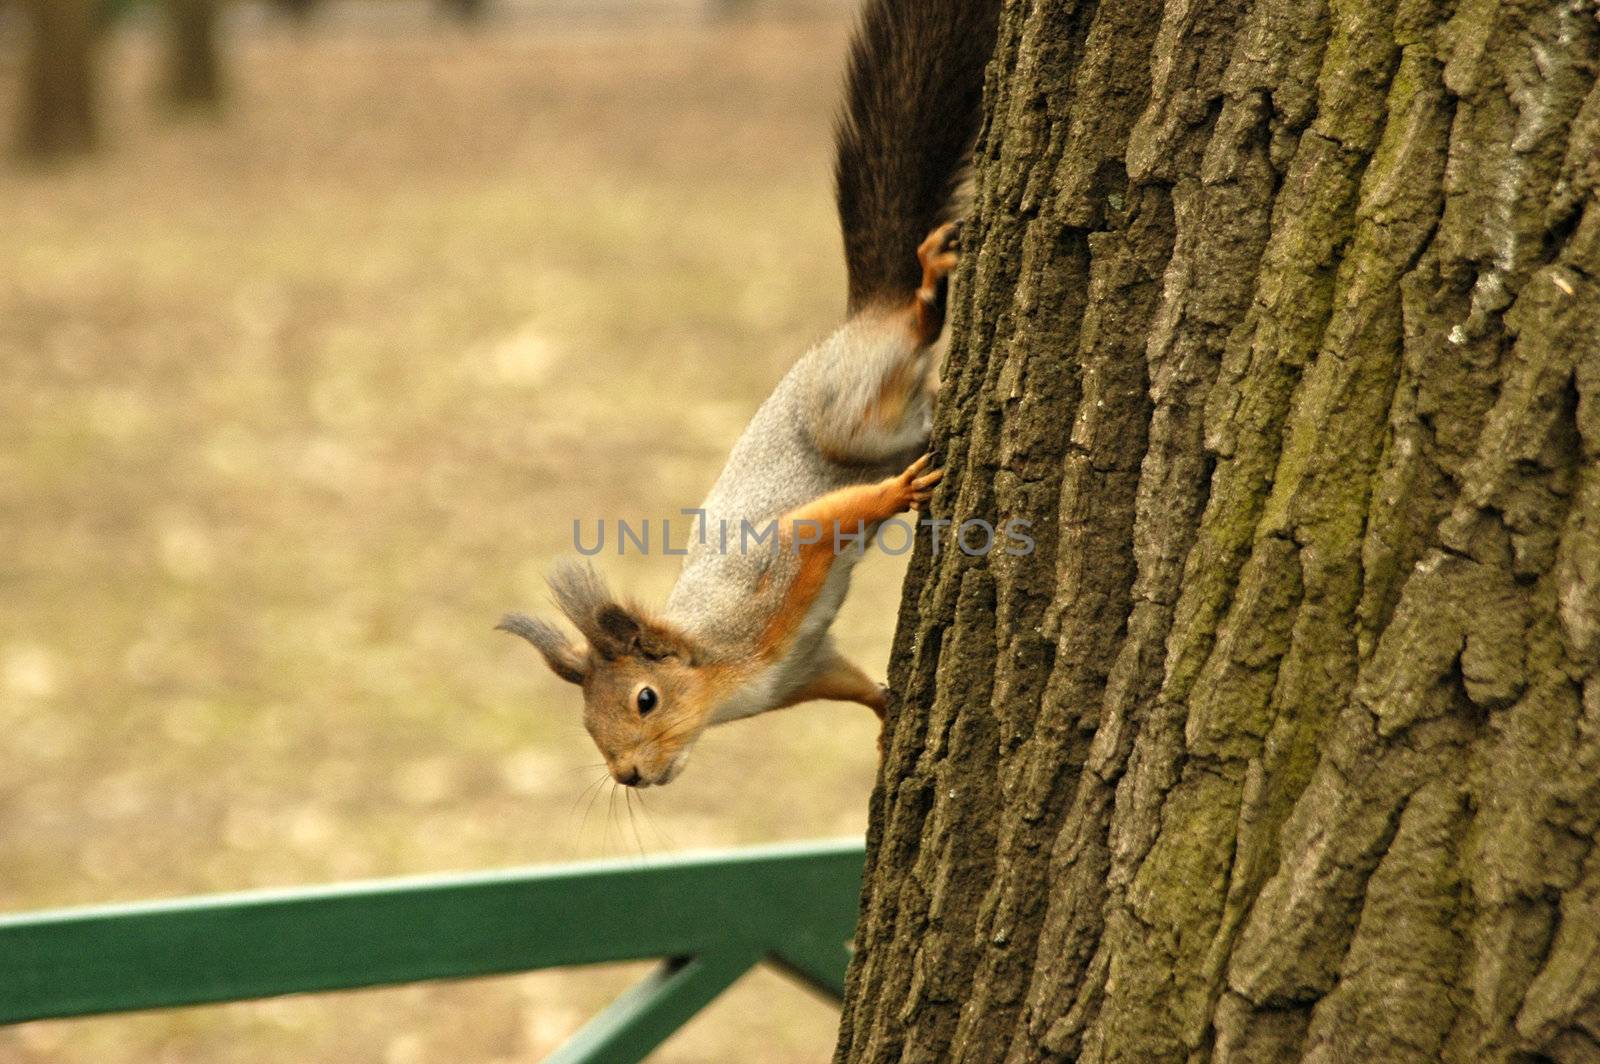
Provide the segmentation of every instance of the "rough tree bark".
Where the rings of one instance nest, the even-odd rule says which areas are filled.
[[[891,685],[898,693],[872,813],[867,887],[838,1050],[839,1061],[1600,1061],[1600,181],[1600,23],[1592,0],[1009,0],[989,81],[968,255],[961,268],[936,444],[949,470],[934,517],[1031,520],[1038,550],[1028,557],[918,548],[902,607]]]
[[[211,108],[220,104],[223,98],[224,84],[218,38],[221,0],[167,0],[171,37],[165,88],[168,100],[181,107]]]
[[[96,6],[89,0],[28,0],[24,8],[31,29],[31,41],[23,75],[19,145],[25,155],[47,158],[79,153],[93,146],[96,136],[96,92],[95,69]]]

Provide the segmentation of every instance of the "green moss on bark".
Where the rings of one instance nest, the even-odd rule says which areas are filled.
[[[1600,24],[1582,4],[1495,0],[1095,4],[1013,0],[991,68],[970,255],[962,266],[937,437],[951,472],[934,507],[939,517],[1028,518],[1043,534],[1033,559],[919,555],[908,582],[893,679],[899,693],[873,814],[869,879],[839,1047],[839,1060],[1094,1061],[1590,1060],[1600,1056],[1600,928],[1594,840],[1600,827],[1600,306]]]

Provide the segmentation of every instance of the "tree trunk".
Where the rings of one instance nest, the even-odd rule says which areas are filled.
[[[20,147],[25,154],[37,157],[56,157],[82,152],[93,146],[96,135],[95,47],[96,7],[90,0],[30,0],[25,9],[31,26],[32,41],[26,62],[20,120]]]
[[[218,40],[219,0],[168,0],[171,38],[167,84],[167,97],[178,106],[209,108],[220,104],[223,94],[223,80]]]
[[[872,808],[868,877],[837,1056],[840,1061],[1592,1062],[1600,1059],[1600,345],[1600,25],[1593,0],[1125,0],[1009,0],[990,81],[935,445],[950,472],[935,501],[936,518],[1032,521],[1037,550],[1025,557],[918,546],[900,615],[886,751]]]

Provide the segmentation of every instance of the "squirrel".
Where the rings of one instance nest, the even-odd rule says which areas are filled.
[[[828,631],[846,595],[853,566],[881,523],[928,501],[942,474],[928,455],[936,377],[931,348],[942,332],[949,277],[959,254],[960,222],[954,216],[980,122],[983,74],[995,40],[1000,0],[865,0],[848,53],[843,109],[835,125],[835,188],[848,276],[847,321],[796,362],[753,416],[700,509],[699,536],[691,540],[680,577],[660,613],[617,599],[588,564],[562,562],[548,578],[556,604],[585,640],[577,644],[552,623],[512,612],[496,627],[528,640],[560,679],[582,686],[584,723],[617,783],[635,787],[665,784],[677,776],[704,728],[811,700],[861,702],[883,718],[888,692],[838,651]],[[775,543],[759,542],[775,526]]]

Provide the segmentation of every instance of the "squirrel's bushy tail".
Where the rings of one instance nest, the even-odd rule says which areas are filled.
[[[948,221],[953,197],[964,175],[979,126],[984,70],[993,49],[1001,0],[866,0],[849,54],[844,108],[836,127],[836,190],[849,279],[848,308],[853,312],[873,301],[909,299],[921,283],[916,247],[937,224]]]

